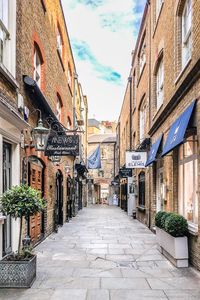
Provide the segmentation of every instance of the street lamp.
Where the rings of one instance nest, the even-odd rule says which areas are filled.
[[[35,150],[38,151],[45,151],[45,147],[47,140],[49,132],[49,129],[45,127],[44,127],[42,119],[41,111],[37,109],[39,112],[39,118],[37,127],[33,128],[32,133],[33,138],[35,146]]]

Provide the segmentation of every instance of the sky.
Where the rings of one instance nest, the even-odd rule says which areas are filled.
[[[88,97],[89,118],[95,118],[100,121],[102,120],[117,121],[119,116],[122,103],[131,66],[131,53],[134,48],[146,0],[62,0],[62,3],[67,25],[79,80],[82,86],[83,92]]]

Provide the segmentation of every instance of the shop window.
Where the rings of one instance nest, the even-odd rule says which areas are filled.
[[[178,201],[179,213],[185,217],[190,223],[198,224],[198,170],[197,147],[197,136],[192,136],[187,139],[185,143],[179,147],[179,155],[178,190]]]
[[[191,36],[192,18],[192,0],[186,0],[183,11],[182,16],[182,67],[184,68],[188,61],[191,57]]]
[[[162,57],[159,62],[156,74],[156,109],[158,110],[161,106],[163,104],[164,92],[163,94],[164,78],[164,70],[163,57]]]
[[[41,54],[38,46],[36,45],[38,44],[35,44],[34,49],[34,79],[36,82],[39,88],[41,88],[42,76],[42,66],[43,62]]]
[[[141,172],[139,175],[139,206],[145,206],[145,172]]]

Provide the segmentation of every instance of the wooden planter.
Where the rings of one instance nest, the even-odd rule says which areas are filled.
[[[169,234],[163,230],[157,227],[156,228],[156,232],[157,240],[159,247],[159,251],[166,257],[177,267],[188,267],[188,240],[186,236],[182,237],[174,237]]]
[[[36,277],[36,256],[34,256],[28,261],[9,261],[5,259],[0,261],[0,288],[30,288],[32,285]]]

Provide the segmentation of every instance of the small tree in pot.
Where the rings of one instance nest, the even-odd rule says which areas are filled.
[[[18,276],[20,279],[20,283],[17,283],[15,277],[15,285],[24,287],[26,286],[30,286],[30,282],[23,285],[22,279],[19,273],[20,268],[19,265],[19,261],[25,264],[23,261],[32,259],[34,255],[30,255],[27,259],[21,249],[22,225],[24,216],[27,221],[30,215],[34,215],[38,213],[43,211],[45,207],[45,200],[41,196],[41,192],[29,186],[25,185],[21,185],[19,186],[15,186],[8,190],[2,195],[0,204],[1,210],[5,215],[9,215],[15,219],[20,218],[20,227],[19,236],[18,249],[17,253],[15,253],[7,257],[8,263],[11,263],[12,275],[16,272],[18,273],[14,276]],[[0,275],[0,287],[4,286],[13,287],[11,279],[9,284],[5,283],[5,274],[2,279]],[[3,260],[0,266],[0,273],[3,272],[4,264],[7,263]],[[33,276],[30,276],[30,280],[33,281]],[[36,271],[31,274],[36,276]],[[25,280],[29,277],[26,273]],[[9,274],[8,279],[13,278]],[[36,269],[36,258],[34,264]],[[16,266],[15,266],[13,261],[16,261]],[[22,271],[24,271],[25,266],[23,266]],[[4,281],[2,285],[1,279]]]

